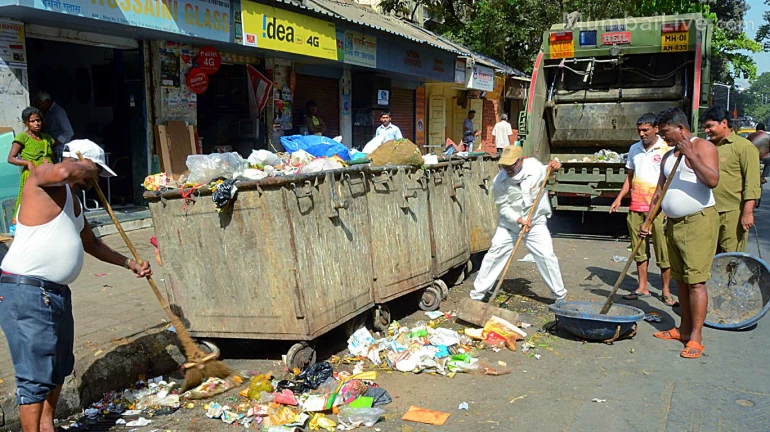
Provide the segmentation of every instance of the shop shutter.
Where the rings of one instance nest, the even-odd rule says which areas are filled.
[[[392,123],[400,128],[404,138],[415,141],[415,90],[393,87],[391,91],[391,109]]]
[[[299,134],[299,129],[304,123],[305,106],[306,102],[312,100],[317,104],[318,108],[317,114],[326,125],[327,129],[324,135],[333,138],[340,135],[340,114],[339,83],[338,79],[320,77],[297,74],[296,79],[293,110],[294,131]]]

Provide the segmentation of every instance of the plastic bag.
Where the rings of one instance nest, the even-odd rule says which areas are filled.
[[[367,143],[364,147],[362,151],[363,153],[368,154],[372,153],[384,143],[386,139],[386,135],[382,134],[384,135],[376,136]]]
[[[186,161],[186,165],[189,170],[189,175],[187,179],[187,184],[206,184],[213,180],[218,178],[233,179],[241,175],[248,166],[246,161],[237,153],[233,152],[229,153],[220,153],[205,155],[189,155]]]
[[[385,405],[392,402],[392,398],[390,394],[384,389],[380,387],[369,387],[364,396],[373,398],[373,406]]]
[[[287,151],[293,153],[299,150],[303,150],[315,157],[331,157],[336,155],[345,161],[349,160],[348,148],[342,144],[327,137],[311,135],[304,136],[302,135],[294,135],[292,136],[285,136],[280,138],[282,144]]]
[[[251,155],[248,158],[249,164],[253,166],[257,165],[266,166],[273,166],[280,165],[282,162],[280,158],[275,154],[267,150],[253,150]]]
[[[500,336],[503,340],[517,334],[524,338],[528,334],[513,324],[503,319],[493,315],[484,325],[483,338],[487,338],[488,333],[493,332]]]
[[[311,173],[337,169],[344,167],[341,163],[333,159],[322,158],[320,159],[316,159],[310,162],[306,165],[301,168],[299,172],[302,174],[307,174]]]
[[[295,165],[304,165],[308,163],[313,160],[313,156],[303,150],[299,150],[291,153],[291,163]]]
[[[250,381],[247,395],[250,400],[259,400],[260,396],[262,392],[268,392],[268,393],[273,391],[273,386],[271,382],[268,377],[262,374],[260,374],[253,377]]]
[[[237,194],[238,188],[236,184],[237,180],[229,179],[218,185],[216,189],[212,195],[212,199],[216,206],[218,211],[227,207],[235,200]]]
[[[353,408],[345,406],[340,408],[337,418],[340,423],[344,423],[348,426],[352,426],[357,427],[361,425],[368,427],[372,427],[381,417],[385,411],[379,408]],[[346,431],[351,429],[342,429]]]
[[[306,390],[316,390],[331,377],[333,376],[333,366],[327,362],[320,362],[322,363],[317,363],[301,372],[297,377],[298,379],[303,380],[303,384]]]
[[[250,169],[245,169],[241,177],[241,178],[254,181],[261,180],[268,176],[267,172],[262,170],[249,168]],[[273,168],[268,166],[267,168]]]

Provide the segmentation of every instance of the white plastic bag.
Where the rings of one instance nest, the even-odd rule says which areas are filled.
[[[192,155],[188,156],[186,163],[189,173],[186,183],[193,184],[206,184],[215,179],[222,177],[226,179],[231,179],[238,178],[248,166],[246,161],[236,152],[230,153],[218,153],[206,155]]]
[[[432,154],[425,154],[427,155],[423,155],[423,158],[425,165],[433,165],[438,164],[438,158],[436,155]]]
[[[247,158],[250,165],[273,166],[280,165],[282,161],[277,155],[267,150],[253,150],[251,155]]]
[[[291,154],[291,164],[299,164],[304,165],[308,163],[313,160],[313,156],[303,150],[299,150]]]
[[[316,159],[310,162],[306,165],[301,168],[299,172],[302,174],[307,174],[311,173],[337,169],[342,168],[342,166],[337,160],[322,158]]]
[[[382,145],[386,141],[386,136],[384,135],[376,136],[366,144],[362,151],[363,153],[370,154]]]
[[[243,174],[240,178],[247,180],[261,180],[267,177],[267,172],[257,169],[253,169],[249,168],[249,169],[244,170]]]

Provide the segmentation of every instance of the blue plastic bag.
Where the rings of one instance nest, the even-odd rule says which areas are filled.
[[[289,153],[293,153],[299,150],[303,150],[315,157],[332,157],[336,155],[344,161],[350,161],[349,149],[342,144],[327,137],[312,135],[294,135],[292,136],[285,136],[280,138],[282,144]]]

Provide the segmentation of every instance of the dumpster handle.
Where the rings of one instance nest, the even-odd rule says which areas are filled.
[[[329,189],[330,211],[328,215],[329,218],[334,218],[339,217],[339,208],[348,209],[349,205],[348,200],[342,199],[338,199],[339,195],[337,189],[337,182],[333,173],[327,173],[326,177]]]
[[[347,181],[349,185],[357,184],[361,184],[365,183],[366,180],[365,173],[361,172],[362,179],[363,179],[361,183],[354,183],[353,184],[351,175],[349,173],[345,173],[343,176],[343,178]]]
[[[312,185],[310,181],[306,181],[303,183],[305,183],[303,187],[306,186],[309,188],[311,188],[309,192],[301,192],[297,187],[296,183],[292,183],[292,188],[295,195],[297,199],[304,198],[312,198]]]
[[[373,172],[371,175],[372,179],[371,181],[375,184],[381,184],[388,183],[390,180],[390,175],[388,171],[383,171],[382,174],[387,178],[383,180],[377,179],[377,177]]]
[[[417,198],[417,191],[414,191],[411,193],[408,192],[408,181],[407,183],[408,174],[400,169],[399,169],[397,173],[401,175],[402,181],[401,183],[403,200],[399,208],[406,209],[410,207],[408,200],[408,198]]]

